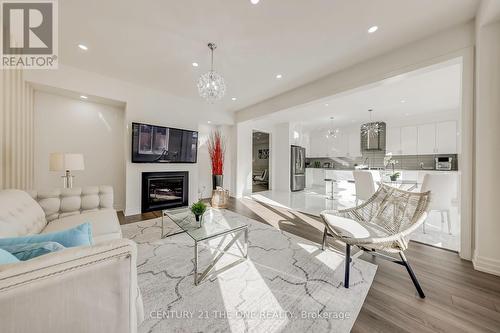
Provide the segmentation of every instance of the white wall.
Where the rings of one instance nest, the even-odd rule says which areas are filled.
[[[282,123],[274,125],[271,137],[272,137],[272,141],[273,153],[271,157],[273,168],[272,188],[279,191],[290,192],[290,162],[291,158],[290,139],[290,123]]]
[[[76,92],[94,97],[100,97],[126,103],[124,127],[125,132],[123,144],[125,149],[126,172],[126,194],[125,215],[138,214],[141,210],[141,173],[152,171],[189,171],[189,201],[192,202],[198,199],[199,182],[199,171],[202,170],[203,184],[211,183],[211,176],[208,180],[205,170],[209,169],[206,159],[202,158],[197,164],[139,164],[131,163],[131,132],[131,122],[142,122],[166,126],[195,130],[202,124],[207,124],[208,119],[214,124],[232,125],[233,121],[233,114],[219,110],[216,104],[212,105],[202,100],[189,100],[163,92],[150,89],[94,73],[66,66],[60,65],[58,70],[42,71],[29,71],[26,76],[26,80],[36,85],[43,85]],[[230,179],[226,184],[229,188],[234,182]],[[230,127],[227,132],[231,132]]]
[[[236,197],[240,198],[252,193],[252,140],[253,122],[243,122],[236,125],[236,145],[237,149],[236,154],[236,179],[235,183],[236,187]],[[269,154],[272,154],[271,150]]]
[[[34,124],[35,142],[35,189],[50,189],[63,186],[61,180],[62,172],[49,172],[49,154],[53,152],[65,152],[82,153],[84,157],[85,170],[72,172],[76,176],[74,186],[97,185],[111,185],[114,189],[115,207],[120,210],[124,208],[125,202],[125,162],[123,141],[124,137],[124,110],[117,107],[70,98],[40,91],[36,91],[34,100],[35,120]]]
[[[283,123],[274,125],[264,121],[255,120],[251,121],[238,123],[236,127],[237,135],[237,139],[236,144],[237,148],[236,189],[235,193],[237,197],[245,196],[251,194],[252,190],[252,135],[254,130],[270,133],[270,157],[269,162],[270,176],[270,189],[274,189],[280,191],[290,191],[290,123]]]

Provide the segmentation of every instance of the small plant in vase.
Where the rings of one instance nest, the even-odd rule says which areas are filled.
[[[390,176],[390,180],[394,182],[394,181],[398,181],[397,180],[400,176],[400,172],[396,172],[391,175]]]
[[[203,202],[200,200],[192,205],[191,208],[192,213],[195,215],[195,218],[198,223],[199,221],[201,226],[201,218],[205,212],[207,208],[207,205]]]
[[[395,165],[399,163],[397,160],[391,160],[387,162],[392,168],[392,174],[390,176],[390,180],[394,182],[395,181],[400,177],[400,172],[395,172]]]

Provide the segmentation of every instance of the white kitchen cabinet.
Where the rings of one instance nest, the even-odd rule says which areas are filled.
[[[401,142],[401,128],[399,127],[389,127],[391,128],[387,128],[386,135],[386,151],[387,153],[391,153],[394,155],[399,155],[402,153]]]
[[[361,149],[361,144],[360,131],[361,130],[357,129],[356,130],[352,130],[348,132],[348,156],[351,157],[357,157],[362,156]]]
[[[325,181],[324,182],[325,176],[325,170],[321,168],[311,168],[312,172],[312,185],[319,186],[323,186]]]
[[[344,133],[338,133],[336,138],[327,138],[327,143],[329,147],[329,152],[328,157],[343,157],[347,156],[348,148],[347,150],[348,139],[347,135]]]
[[[417,155],[417,127],[415,126],[407,126],[401,128],[401,154],[404,155]]]
[[[309,155],[306,150],[306,154],[310,157],[326,157],[327,153],[326,138],[318,133],[319,134],[312,135],[310,138],[310,151]]]
[[[436,153],[436,126],[435,122],[430,124],[418,125],[418,131],[417,135],[418,139],[417,144],[417,153],[420,155],[432,154]]]
[[[305,187],[307,188],[311,188],[313,184],[313,177],[314,175],[313,170],[315,169],[310,168],[306,168],[305,171],[305,183],[306,183]]]
[[[445,122],[441,122],[436,124],[436,139],[435,152],[439,154],[454,154],[458,153],[457,144],[457,121],[447,121]]]

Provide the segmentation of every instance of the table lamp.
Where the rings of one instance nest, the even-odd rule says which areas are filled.
[[[65,175],[62,176],[63,180],[63,184],[64,188],[72,188],[73,184],[73,180],[74,176],[71,175],[71,171],[84,170],[84,165],[83,154],[69,153],[51,153],[49,160],[49,167],[50,171],[65,171]]]

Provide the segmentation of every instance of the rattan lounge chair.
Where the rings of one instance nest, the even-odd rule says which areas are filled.
[[[344,284],[345,288],[349,288],[349,274],[351,258],[351,246],[358,246],[361,250],[366,251],[405,266],[421,298],[426,297],[413,271],[404,254],[408,246],[408,236],[423,223],[427,215],[427,210],[430,198],[430,192],[421,193],[404,191],[388,185],[382,184],[372,197],[360,205],[349,209],[334,211],[322,211],[321,217],[325,225],[322,248],[325,249],[327,237],[329,236],[346,243],[345,277]],[[397,259],[387,254],[398,254],[401,260]]]

